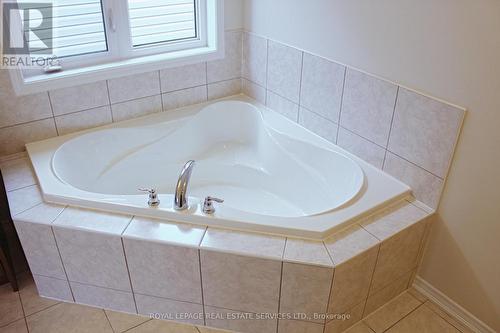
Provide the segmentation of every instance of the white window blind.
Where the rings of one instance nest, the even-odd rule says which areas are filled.
[[[102,5],[100,0],[51,0],[52,6],[50,17],[45,17],[45,25],[40,26],[41,16],[46,8],[43,3],[30,5],[34,10],[30,11],[29,20],[26,16],[22,18],[23,22],[24,32],[29,43],[31,49],[41,49],[31,53],[37,55],[47,54],[47,46],[52,47],[51,54],[61,58],[108,51],[103,14]],[[30,0],[18,2],[28,3]]]
[[[145,46],[154,44],[171,42],[195,38],[197,37],[196,16],[196,4],[195,0],[128,0],[131,39],[133,47]]]

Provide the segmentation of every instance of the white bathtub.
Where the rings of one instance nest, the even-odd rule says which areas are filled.
[[[44,199],[50,202],[198,224],[273,233],[321,240],[334,231],[382,206],[407,197],[411,191],[407,186],[276,113],[243,97],[197,105],[39,142],[26,145],[39,180]],[[196,160],[188,190],[190,208],[185,211],[173,210],[173,195],[179,173],[185,161]],[[215,215],[206,215],[200,210],[205,196],[224,198],[224,203],[217,204]],[[147,195],[137,190],[144,187],[158,189],[161,202],[159,207],[149,208]]]

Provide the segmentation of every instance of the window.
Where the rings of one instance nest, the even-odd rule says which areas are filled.
[[[25,90],[38,90],[33,83],[48,81],[52,82],[49,87],[66,86],[59,78],[80,74],[84,81],[91,81],[92,72],[102,75],[109,74],[106,78],[121,76],[125,70],[131,73],[220,58],[223,54],[223,35],[222,0],[17,0],[20,14],[18,19],[21,23],[24,36],[29,46],[29,56],[38,59],[42,58],[46,60],[44,66],[21,63],[22,86],[21,93]],[[23,89],[30,85],[33,89]]]

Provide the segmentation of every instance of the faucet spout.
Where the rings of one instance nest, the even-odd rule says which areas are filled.
[[[189,160],[184,166],[179,176],[178,181],[176,187],[174,201],[174,210],[185,210],[188,208],[187,191],[188,186],[192,171],[195,164],[195,160]]]

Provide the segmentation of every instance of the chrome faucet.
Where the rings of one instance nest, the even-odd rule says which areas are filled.
[[[184,210],[188,208],[188,202],[187,189],[193,168],[196,162],[190,159],[184,166],[179,176],[178,181],[176,187],[174,201],[174,210]]]

